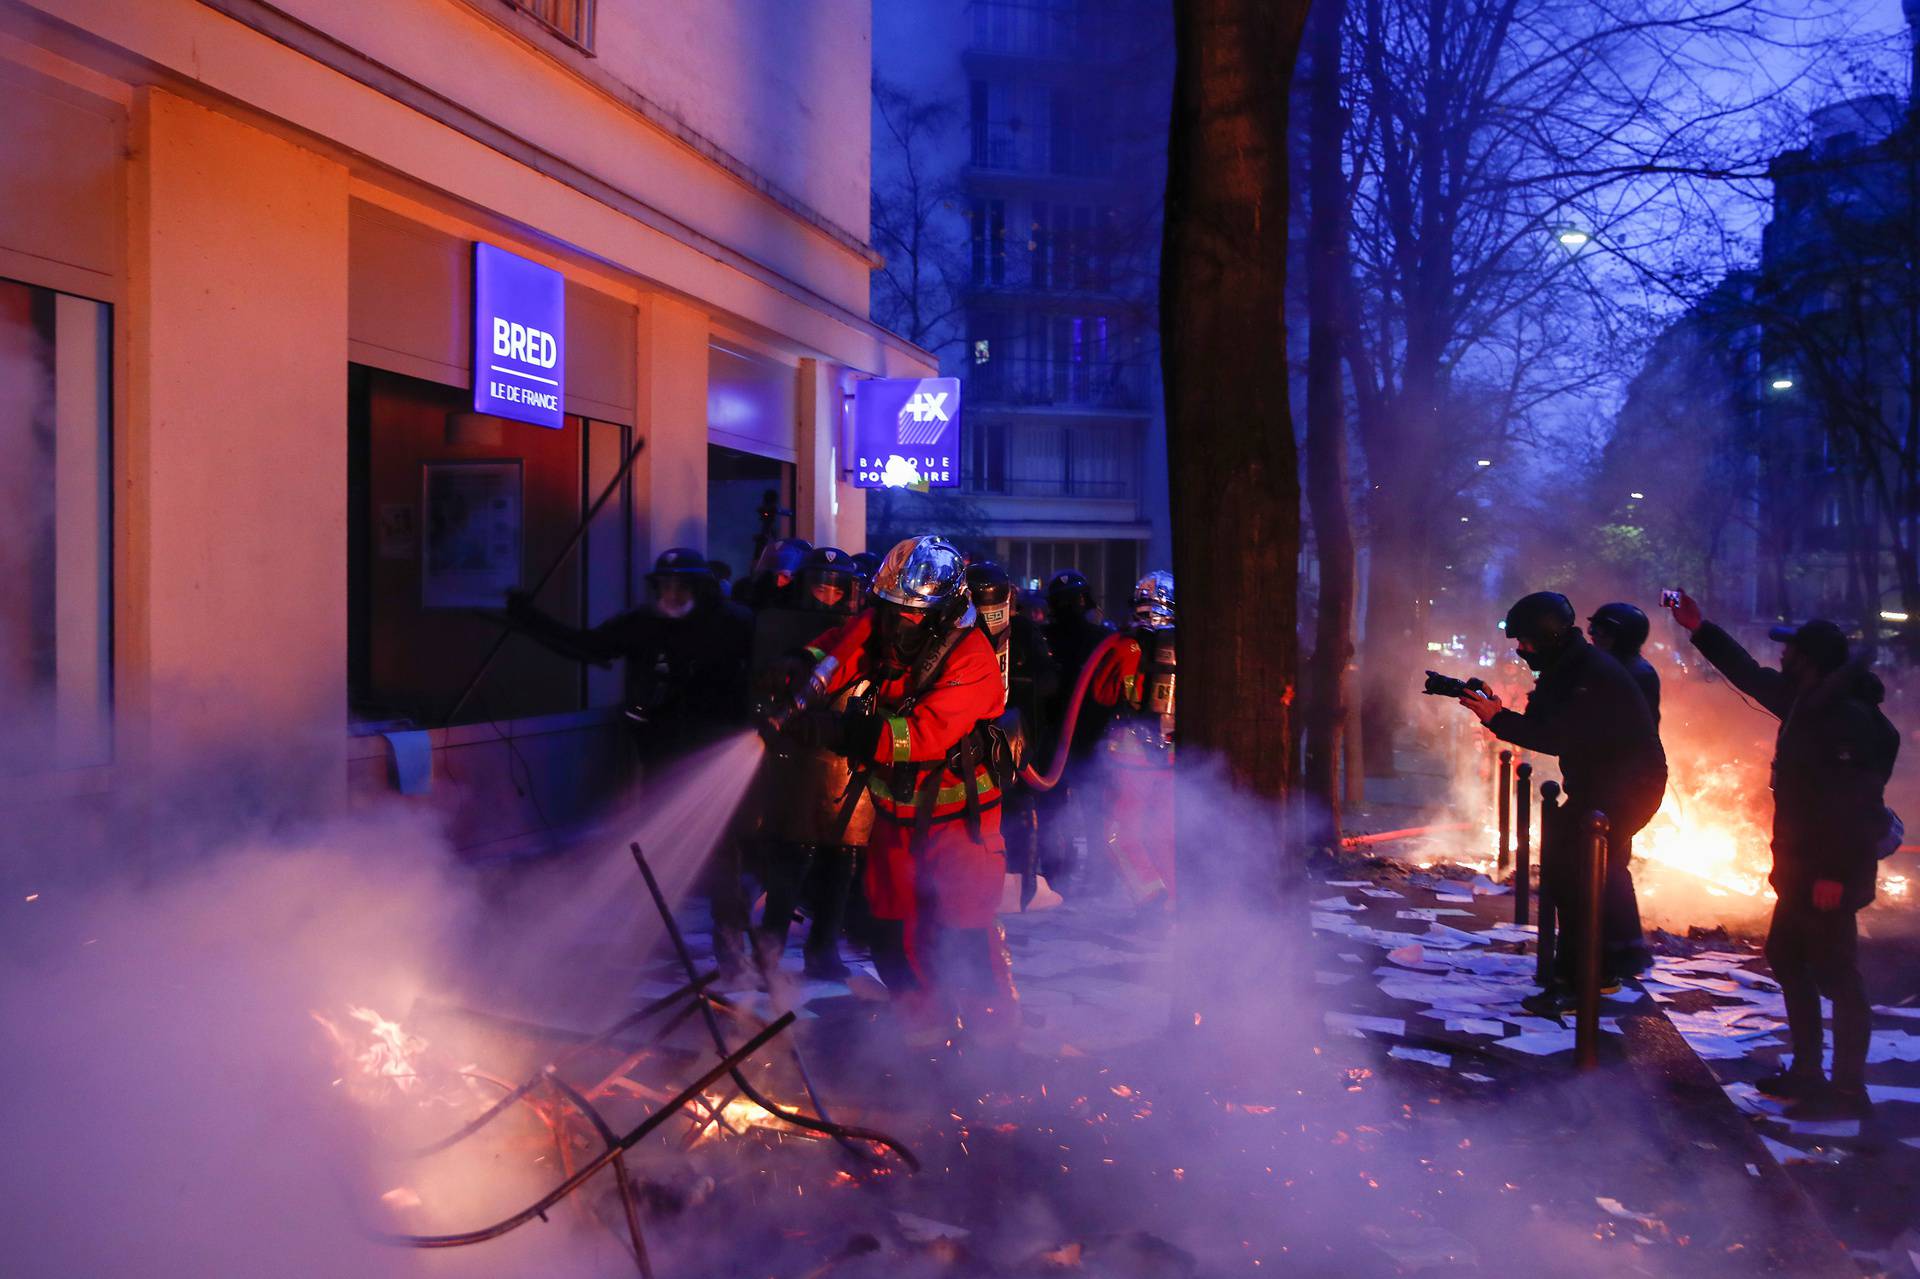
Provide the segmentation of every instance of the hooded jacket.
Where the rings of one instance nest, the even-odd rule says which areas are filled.
[[[1607,814],[1616,831],[1636,832],[1656,813],[1665,792],[1667,765],[1652,715],[1632,675],[1620,663],[1588,643],[1576,631],[1556,659],[1540,675],[1523,714],[1504,709],[1487,723],[1497,737],[1524,749],[1558,758],[1570,815],[1577,816],[1596,809]]]
[[[1726,630],[1705,621],[1693,634],[1692,644],[1738,689],[1780,720],[1771,774],[1775,805],[1772,844],[1774,864],[1768,880],[1782,900],[1810,901],[1812,883],[1823,880],[1843,883],[1843,908],[1856,911],[1874,900],[1877,877],[1877,848],[1887,829],[1884,790],[1900,748],[1900,735],[1880,708],[1886,694],[1882,682],[1861,662],[1850,662],[1801,691],[1778,669],[1761,666]]]

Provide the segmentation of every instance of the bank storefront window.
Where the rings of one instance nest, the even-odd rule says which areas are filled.
[[[632,429],[569,414],[559,430],[472,413],[469,391],[355,365],[349,377],[349,692],[352,715],[361,724],[401,722],[439,728],[502,632],[507,591],[529,589],[563,551],[592,500],[617,471]],[[509,639],[452,723],[477,723],[573,711],[618,700],[617,676],[516,636]],[[547,615],[570,628],[592,625],[631,606],[631,481],[627,481],[601,511],[534,602]]]
[[[111,311],[102,303],[18,282],[0,280],[0,421],[0,568],[0,736],[0,774],[104,764],[111,760]]]

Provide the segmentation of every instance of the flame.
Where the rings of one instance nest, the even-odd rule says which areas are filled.
[[[383,1017],[374,1009],[350,1005],[348,1015],[370,1027],[372,1042],[356,1059],[368,1076],[391,1081],[400,1091],[409,1091],[419,1083],[419,1076],[413,1060],[428,1047],[426,1041],[405,1031],[398,1023]]]
[[[403,1026],[368,1007],[348,1005],[349,1017],[367,1027],[366,1038],[356,1043],[334,1022],[316,1011],[310,1014],[332,1039],[337,1047],[359,1070],[364,1082],[370,1081],[378,1087],[388,1087],[403,1093],[412,1092],[421,1081],[416,1059],[429,1047],[426,1040],[405,1030]]]
[[[724,1135],[742,1135],[756,1128],[798,1133],[778,1117],[744,1096],[727,1097],[717,1093],[702,1094],[700,1111],[693,1113],[700,1127],[693,1144],[696,1146],[720,1139]]]

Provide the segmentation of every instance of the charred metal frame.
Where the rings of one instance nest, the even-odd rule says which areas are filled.
[[[574,1039],[569,1048],[460,1129],[411,1152],[418,1159],[442,1152],[474,1136],[517,1104],[529,1104],[539,1092],[580,1115],[599,1137],[602,1149],[540,1199],[510,1216],[474,1230],[440,1235],[375,1232],[380,1241],[402,1247],[437,1249],[467,1246],[498,1238],[538,1218],[611,1165],[637,1268],[643,1279],[655,1279],[640,1219],[639,1198],[625,1153],[700,1099],[707,1088],[728,1077],[736,1091],[788,1126],[832,1138],[845,1149],[874,1165],[884,1160],[871,1146],[890,1152],[911,1170],[919,1171],[919,1161],[905,1144],[883,1132],[834,1122],[821,1101],[795,1043],[787,1042],[815,1115],[777,1105],[746,1078],[742,1065],[792,1026],[797,1014],[789,1009],[764,1024],[722,995],[707,990],[717,973],[700,971],[641,848],[633,843],[631,850],[687,978],[680,988],[645,1005],[597,1034],[583,1036],[551,1028],[518,1024],[522,1030],[550,1038]],[[656,1043],[696,1012],[704,1018],[718,1061],[625,1134],[616,1133],[585,1094],[561,1077],[560,1068],[645,1022],[668,1012],[672,1013],[655,1037]],[[752,1032],[738,1047],[731,1046],[719,1016],[723,1012]],[[630,1055],[607,1081],[632,1067]]]

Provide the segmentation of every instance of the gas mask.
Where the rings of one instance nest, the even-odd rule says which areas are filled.
[[[908,609],[883,601],[878,606],[875,622],[879,637],[886,652],[893,660],[902,665],[910,665],[925,651],[933,632],[932,619],[927,611]]]
[[[673,600],[661,599],[656,601],[656,610],[664,617],[671,619],[684,619],[694,610],[694,601],[690,598],[678,598]]]

